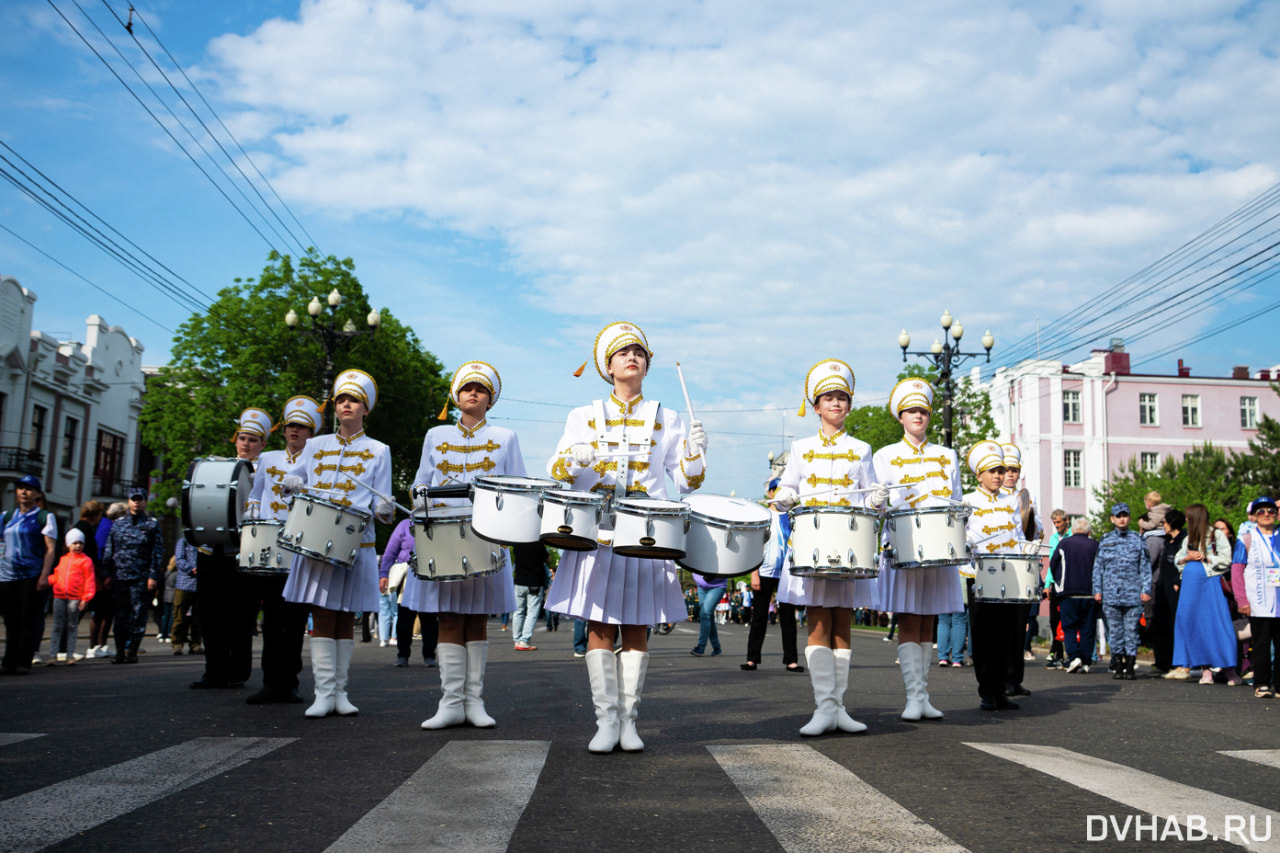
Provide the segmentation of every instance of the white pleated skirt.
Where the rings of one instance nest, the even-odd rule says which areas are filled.
[[[688,616],[675,564],[669,561],[617,556],[610,547],[600,546],[596,550],[582,552],[564,551],[548,593],[545,608],[553,612],[600,623],[627,625],[650,625],[663,622],[685,622]]]
[[[778,601],[798,606],[810,606],[840,608],[876,608],[875,579],[830,579],[795,576],[791,574],[789,565],[784,565],[777,593]]]
[[[516,606],[511,567],[509,561],[501,571],[492,574],[460,581],[443,582],[422,580],[411,571],[406,577],[401,602],[403,606],[419,613],[447,613],[492,615],[513,612]]]
[[[365,547],[360,549],[355,565],[348,569],[298,555],[294,557],[283,593],[284,600],[344,612],[377,612],[379,607],[378,594],[379,579],[376,553],[374,547]]]
[[[886,557],[881,564],[881,570],[876,580],[877,602],[876,609],[889,612],[923,615],[933,615],[961,612],[964,608],[963,585],[956,565],[939,566],[896,570],[891,568]]]

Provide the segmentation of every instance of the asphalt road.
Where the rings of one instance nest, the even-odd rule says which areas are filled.
[[[932,669],[930,692],[945,721],[908,723],[898,719],[904,699],[893,643],[856,631],[848,708],[870,728],[864,735],[798,736],[813,706],[808,677],[783,671],[775,625],[759,672],[743,673],[746,627],[722,628],[723,656],[694,658],[695,624],[655,638],[639,725],[646,752],[593,756],[585,748],[595,729],[585,669],[571,654],[571,627],[535,634],[536,652],[517,652],[494,620],[485,701],[497,728],[422,731],[440,693],[436,669],[394,667],[395,649],[357,644],[349,691],[360,716],[308,721],[299,706],[247,706],[251,690],[193,691],[185,687],[203,669],[199,658],[177,657],[150,636],[140,665],[114,666],[103,660],[0,679],[0,850],[215,851],[429,850],[900,850],[1047,851],[1083,845],[1104,851],[1192,846],[1206,850],[1280,849],[1280,722],[1275,701],[1254,699],[1252,690],[1150,679],[1119,683],[1105,673],[1067,674],[1029,663],[1026,684],[1034,693],[1017,712],[982,713],[971,669]]]

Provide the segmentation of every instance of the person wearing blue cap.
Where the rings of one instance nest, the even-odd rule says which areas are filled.
[[[1239,612],[1249,619],[1251,642],[1250,660],[1254,674],[1255,697],[1272,699],[1275,695],[1272,662],[1272,645],[1280,635],[1280,607],[1277,600],[1280,588],[1280,537],[1276,531],[1277,503],[1268,496],[1261,496],[1250,504],[1249,513],[1255,525],[1238,539],[1232,559],[1231,581]]]
[[[761,661],[764,638],[767,631],[770,602],[777,590],[790,534],[790,520],[787,514],[778,512],[771,503],[769,507],[771,518],[770,539],[766,545],[764,559],[760,567],[751,574],[753,602],[747,649],[747,661],[739,666],[745,671],[756,671]],[[805,669],[798,661],[795,623],[795,605],[778,602],[777,617],[781,632],[784,666],[789,672],[804,673]],[[775,477],[766,485],[766,497],[772,501],[780,484],[780,479]]]
[[[0,544],[0,607],[3,611],[6,633],[5,653],[0,668],[0,674],[29,674],[38,639],[35,629],[40,591],[48,588],[56,548],[57,526],[54,516],[37,505],[38,498],[44,494],[39,477],[25,475],[15,485],[16,508],[0,515],[0,530],[4,531]]]
[[[1143,605],[1151,599],[1151,574],[1147,550],[1141,536],[1129,529],[1130,513],[1127,503],[1120,502],[1112,506],[1110,520],[1115,528],[1103,537],[1094,561],[1092,586],[1095,601],[1101,603],[1112,647],[1117,656],[1112,678],[1134,680],[1138,637],[1138,623],[1143,611]]]

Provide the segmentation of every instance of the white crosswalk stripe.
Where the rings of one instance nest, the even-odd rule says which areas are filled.
[[[0,802],[0,851],[36,851],[99,825],[169,795],[228,771],[294,741],[294,738],[199,738],[60,783]]]
[[[535,787],[550,749],[550,742],[500,741],[453,741],[442,748],[412,776],[327,849],[331,852],[376,850],[393,851],[505,851]]]
[[[5,746],[44,736],[42,733],[0,733],[0,746]]]
[[[1205,830],[1213,840],[1224,840],[1251,850],[1280,852],[1280,814],[1243,801],[1219,795],[1118,764],[1058,747],[1021,744],[966,743],[970,747],[1058,778],[1080,788],[1115,801],[1133,810],[1157,817],[1155,832],[1163,833],[1167,827],[1167,818],[1174,816],[1181,827],[1190,828],[1202,818]],[[1109,833],[1109,840],[1115,840],[1122,830],[1132,839],[1137,826],[1123,823],[1128,815],[1099,816],[1102,826],[1089,826]],[[1143,841],[1160,839],[1156,837],[1144,836]]]
[[[791,853],[820,853],[824,851],[848,851],[855,838],[859,851],[932,851],[962,851],[966,850],[869,785],[847,769],[805,745],[707,746],[710,752],[783,848]]]
[[[1220,754],[1272,767],[1280,768],[1280,750],[1241,750],[1237,751],[1220,751]],[[1276,831],[1280,831],[1279,826]]]

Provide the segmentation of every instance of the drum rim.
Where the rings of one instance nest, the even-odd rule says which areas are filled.
[[[1034,562],[1037,566],[1042,566],[1042,559],[1039,555],[1021,554],[989,554],[987,555],[975,555],[971,558],[973,562],[980,564],[985,560],[1020,561]]]
[[[692,573],[699,574],[705,577],[728,578],[733,578],[745,573],[754,571],[763,565],[763,560],[754,566],[749,567],[743,570],[730,573],[710,573],[704,570],[695,568],[687,564],[686,560],[688,554],[683,558],[672,561],[682,568]]]
[[[918,514],[928,514],[947,513],[967,517],[972,515],[972,507],[961,504],[954,505],[919,507],[897,507],[886,511],[886,518],[896,518]]]
[[[748,522],[744,521],[723,521],[691,509],[689,516],[691,522],[696,521],[718,529],[740,529],[748,531],[763,530],[771,527],[771,519],[766,519]]]
[[[690,506],[685,502],[659,498],[629,498],[621,498],[613,502],[615,514],[637,515],[651,515],[681,517],[689,517],[691,510]],[[660,507],[650,505],[658,503],[672,505],[669,507]]]
[[[557,505],[570,505],[577,504],[603,507],[608,501],[607,495],[580,490],[557,489],[555,490],[548,490],[542,496],[543,501]]]
[[[465,520],[470,521],[474,512],[468,507],[450,506],[435,508],[442,511],[438,514],[416,511],[411,515],[411,525],[415,527],[423,526],[429,520],[435,522],[450,524]],[[443,510],[455,510],[452,514]]]
[[[315,495],[304,493],[298,493],[293,496],[294,501],[301,499],[331,507],[353,514],[367,521],[372,518],[372,513],[350,506],[345,506],[330,499],[320,497]]]
[[[563,483],[556,480],[515,475],[488,475],[476,478],[471,484],[475,490],[487,489],[493,491],[538,491],[563,490]],[[529,481],[525,483],[510,482],[515,480]]]
[[[824,513],[841,514],[856,514],[879,518],[881,512],[867,507],[831,505],[816,505],[812,506],[794,506],[787,513],[793,517],[798,515]]]

